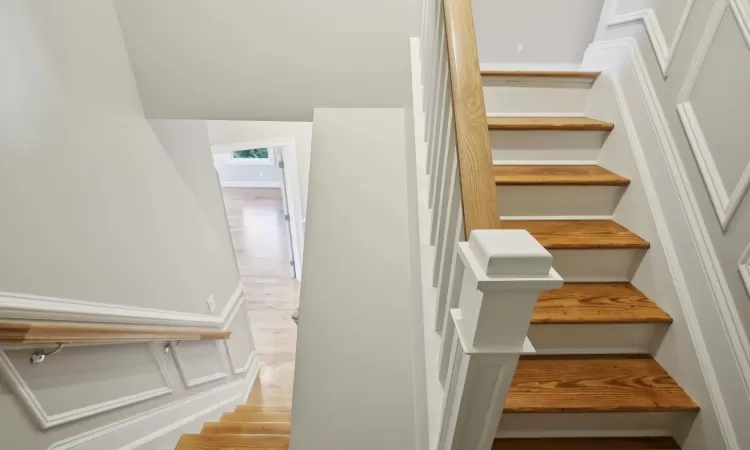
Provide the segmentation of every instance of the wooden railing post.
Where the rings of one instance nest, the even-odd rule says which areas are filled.
[[[447,376],[443,416],[438,442],[438,450],[489,450],[498,427],[505,400],[519,357],[523,351],[526,335],[537,298],[542,291],[559,288],[563,279],[551,268],[552,256],[526,230],[474,230],[468,242],[459,243],[458,251],[464,267],[464,275],[458,307],[450,310],[455,331]]]

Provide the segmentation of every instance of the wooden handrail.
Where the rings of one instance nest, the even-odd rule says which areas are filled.
[[[0,342],[27,343],[94,342],[167,340],[213,340],[228,339],[232,332],[223,330],[174,327],[154,327],[99,324],[78,324],[51,322],[31,322],[8,321],[0,323]]]
[[[492,160],[478,55],[471,4],[471,0],[444,0],[444,12],[456,136],[457,155],[463,213],[464,233],[467,239],[471,231],[477,229],[495,229],[500,227],[499,211],[497,205],[496,190],[492,174]]]

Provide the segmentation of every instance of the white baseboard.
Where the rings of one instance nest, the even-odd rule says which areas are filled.
[[[52,444],[47,450],[90,450],[113,449],[121,450],[152,449],[174,449],[180,435],[186,432],[195,431],[213,414],[215,415],[236,405],[244,403],[259,371],[259,363],[256,354],[245,377],[200,393],[153,409]],[[175,422],[175,417],[183,418]]]
[[[282,186],[280,181],[221,181],[220,183],[221,187],[231,187],[254,188],[281,188]]]

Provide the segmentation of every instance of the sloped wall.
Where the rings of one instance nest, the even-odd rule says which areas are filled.
[[[225,343],[183,343],[177,352],[163,353],[164,342],[70,346],[36,367],[28,362],[34,346],[0,346],[0,432],[4,447],[22,450],[136,448],[161,434],[190,424],[180,419],[201,420],[203,416],[242,401],[258,368],[231,246],[196,198],[179,165],[167,154],[145,119],[112,2],[108,0],[14,0],[0,3],[0,53],[4,62],[0,77],[0,181],[0,318],[40,318],[60,320],[103,321],[229,327],[235,337]],[[212,313],[205,302],[212,294],[217,308]]]

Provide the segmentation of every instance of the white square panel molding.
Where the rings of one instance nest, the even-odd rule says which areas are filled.
[[[26,409],[41,430],[65,424],[172,393],[172,385],[162,359],[154,343],[114,343],[105,345],[72,345],[65,348],[61,353],[48,358],[43,364],[32,365],[28,358],[35,348],[9,349],[0,350],[0,377]],[[113,352],[117,352],[117,358],[110,358]]]
[[[672,61],[675,50],[678,44],[693,5],[695,0],[612,0],[608,15],[607,27],[612,27],[629,23],[642,22],[645,28],[654,50],[658,62],[663,75],[666,75]],[[679,14],[672,13],[682,5]]]
[[[203,341],[184,341],[177,347],[173,347],[171,352],[173,356],[176,366],[185,386],[189,388],[197,386],[227,377],[228,375],[224,370],[220,356],[222,350],[218,340],[214,341],[207,340]]]
[[[677,111],[682,122],[712,203],[723,230],[726,231],[750,185],[750,152],[747,147],[750,142],[750,127],[747,122],[750,115],[750,90],[747,83],[750,78],[750,34],[748,30],[748,6],[744,0],[717,0],[688,71],[685,82],[677,98]]]

